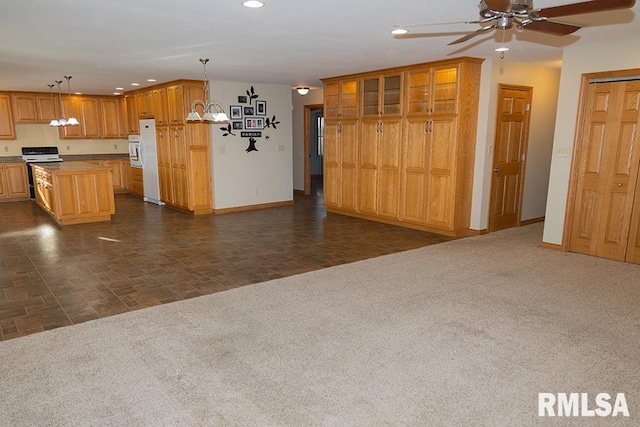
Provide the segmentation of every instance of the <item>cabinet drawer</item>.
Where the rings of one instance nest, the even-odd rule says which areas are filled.
[[[142,182],[143,179],[142,170],[141,168],[132,167],[131,170],[132,181],[137,181]]]

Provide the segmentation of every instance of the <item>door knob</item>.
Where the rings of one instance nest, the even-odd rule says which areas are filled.
[[[617,187],[621,187],[624,185],[622,183],[618,183],[617,185],[616,183]]]
[[[500,168],[495,168],[494,171],[494,173],[498,173],[502,171],[501,170]]]

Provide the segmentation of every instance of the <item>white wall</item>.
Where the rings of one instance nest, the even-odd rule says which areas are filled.
[[[533,87],[533,93],[525,181],[522,204],[522,220],[544,217],[546,204],[551,156],[560,78],[559,69],[512,62],[491,57],[483,63],[481,83],[472,204],[471,229],[479,230],[487,229],[488,224],[489,204],[493,162],[493,152],[496,130],[497,103],[499,84],[509,84]]]
[[[267,104],[267,117],[271,119],[275,115],[279,123],[276,128],[262,129],[262,138],[257,138],[256,147],[258,151],[246,152],[250,138],[240,138],[240,130],[234,131],[238,136],[224,136],[220,128],[224,125],[211,125],[213,188],[214,209],[263,204],[293,200],[293,172],[292,109],[291,87],[287,85],[275,85],[234,82],[220,82],[212,81],[211,86],[212,98],[221,103],[229,115],[229,105],[249,105],[238,103],[238,96],[245,95],[247,90],[253,85],[255,92],[259,95],[258,100],[264,100]]]
[[[101,154],[119,154],[128,153],[128,141],[123,139],[68,140],[61,140],[57,128],[51,127],[46,124],[19,124],[15,126],[16,132],[16,140],[8,140],[0,141],[0,157],[13,156],[22,156],[21,147],[32,146],[57,146],[59,151],[60,155]]]
[[[313,88],[307,95],[303,96],[299,95],[295,90],[292,90],[292,99],[293,109],[292,113],[293,133],[293,169],[294,189],[302,191],[304,190],[304,123],[304,105],[319,105],[324,103],[322,88]]]
[[[596,72],[640,68],[640,52],[637,39],[615,42],[613,43],[585,45],[565,48],[563,56],[563,64],[560,88],[551,166],[543,241],[552,244],[562,244],[564,222],[565,218],[569,179],[571,168],[571,156],[566,154],[573,152],[581,80],[582,74]]]

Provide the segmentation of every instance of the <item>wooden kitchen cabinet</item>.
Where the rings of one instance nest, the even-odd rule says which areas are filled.
[[[124,128],[122,125],[123,117],[121,113],[121,106],[118,98],[101,98],[100,103],[101,137],[106,139],[113,138],[118,138],[120,139],[128,137],[124,132]]]
[[[174,125],[185,123],[186,113],[184,94],[182,84],[178,84],[167,87],[167,107],[169,124]]]
[[[130,174],[131,180],[130,178],[129,194],[133,195],[140,198],[144,198],[144,188],[142,168],[136,167],[130,167]]]
[[[166,88],[162,87],[152,91],[153,95],[153,108],[155,121],[157,126],[164,126],[169,124],[168,113],[167,108],[167,92]]]
[[[389,74],[375,75],[363,77],[362,82],[362,117],[401,116],[401,111],[402,75],[399,71]]]
[[[0,201],[6,201],[29,200],[29,190],[27,178],[26,164],[22,162],[18,162],[14,163],[0,163]]]
[[[357,212],[358,178],[357,174],[358,168],[358,136],[359,124],[357,120],[338,120],[330,119],[325,121],[324,142],[324,183],[325,205],[347,211]]]
[[[104,221],[109,221],[115,212],[115,204],[112,183],[112,174],[109,168],[82,162],[71,161],[52,164],[33,164],[34,185],[36,192],[36,203],[62,225]]]
[[[60,139],[97,139],[102,137],[101,123],[100,100],[96,97],[78,96],[64,97],[62,102],[63,108],[63,114],[66,119],[73,116],[79,121],[79,125],[67,126],[59,127]]]
[[[353,78],[346,78],[335,81],[326,82],[324,86],[325,101],[324,106],[324,116],[325,120],[338,119],[358,119],[358,77]]]
[[[359,212],[375,215],[382,217],[397,219],[399,215],[400,169],[400,164],[402,137],[402,128],[400,119],[377,120],[363,119],[361,123],[359,174]]]
[[[152,90],[146,90],[148,91],[136,93],[135,95],[138,117],[140,119],[154,118],[154,99]]]
[[[139,119],[136,100],[135,95],[126,95],[125,100],[127,113],[128,133],[134,135],[139,135],[140,132],[139,127]]]
[[[0,93],[0,139],[16,139],[14,122],[12,112],[10,95],[7,93]]]
[[[325,116],[324,197],[328,212],[349,215],[452,236],[468,234],[470,219],[481,60],[473,57],[448,60],[325,79]],[[357,121],[360,131],[352,133],[350,142],[344,140],[345,135],[339,136],[339,120],[327,119],[327,104],[332,118],[342,113],[340,91],[342,82],[359,80],[361,87],[357,94]],[[348,168],[343,163],[345,147],[354,147],[358,160],[355,174],[357,183],[355,194],[349,198],[357,201],[357,209],[350,209],[342,203],[345,193],[344,181],[350,179]]]

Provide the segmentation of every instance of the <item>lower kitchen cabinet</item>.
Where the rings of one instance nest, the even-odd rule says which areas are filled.
[[[4,201],[29,200],[29,190],[26,171],[26,166],[24,162],[18,162],[14,163],[0,163],[0,201]]]
[[[141,198],[144,197],[144,192],[143,177],[142,168],[136,167],[130,167],[130,175],[131,173],[130,185],[128,189],[129,193],[130,194]]]

